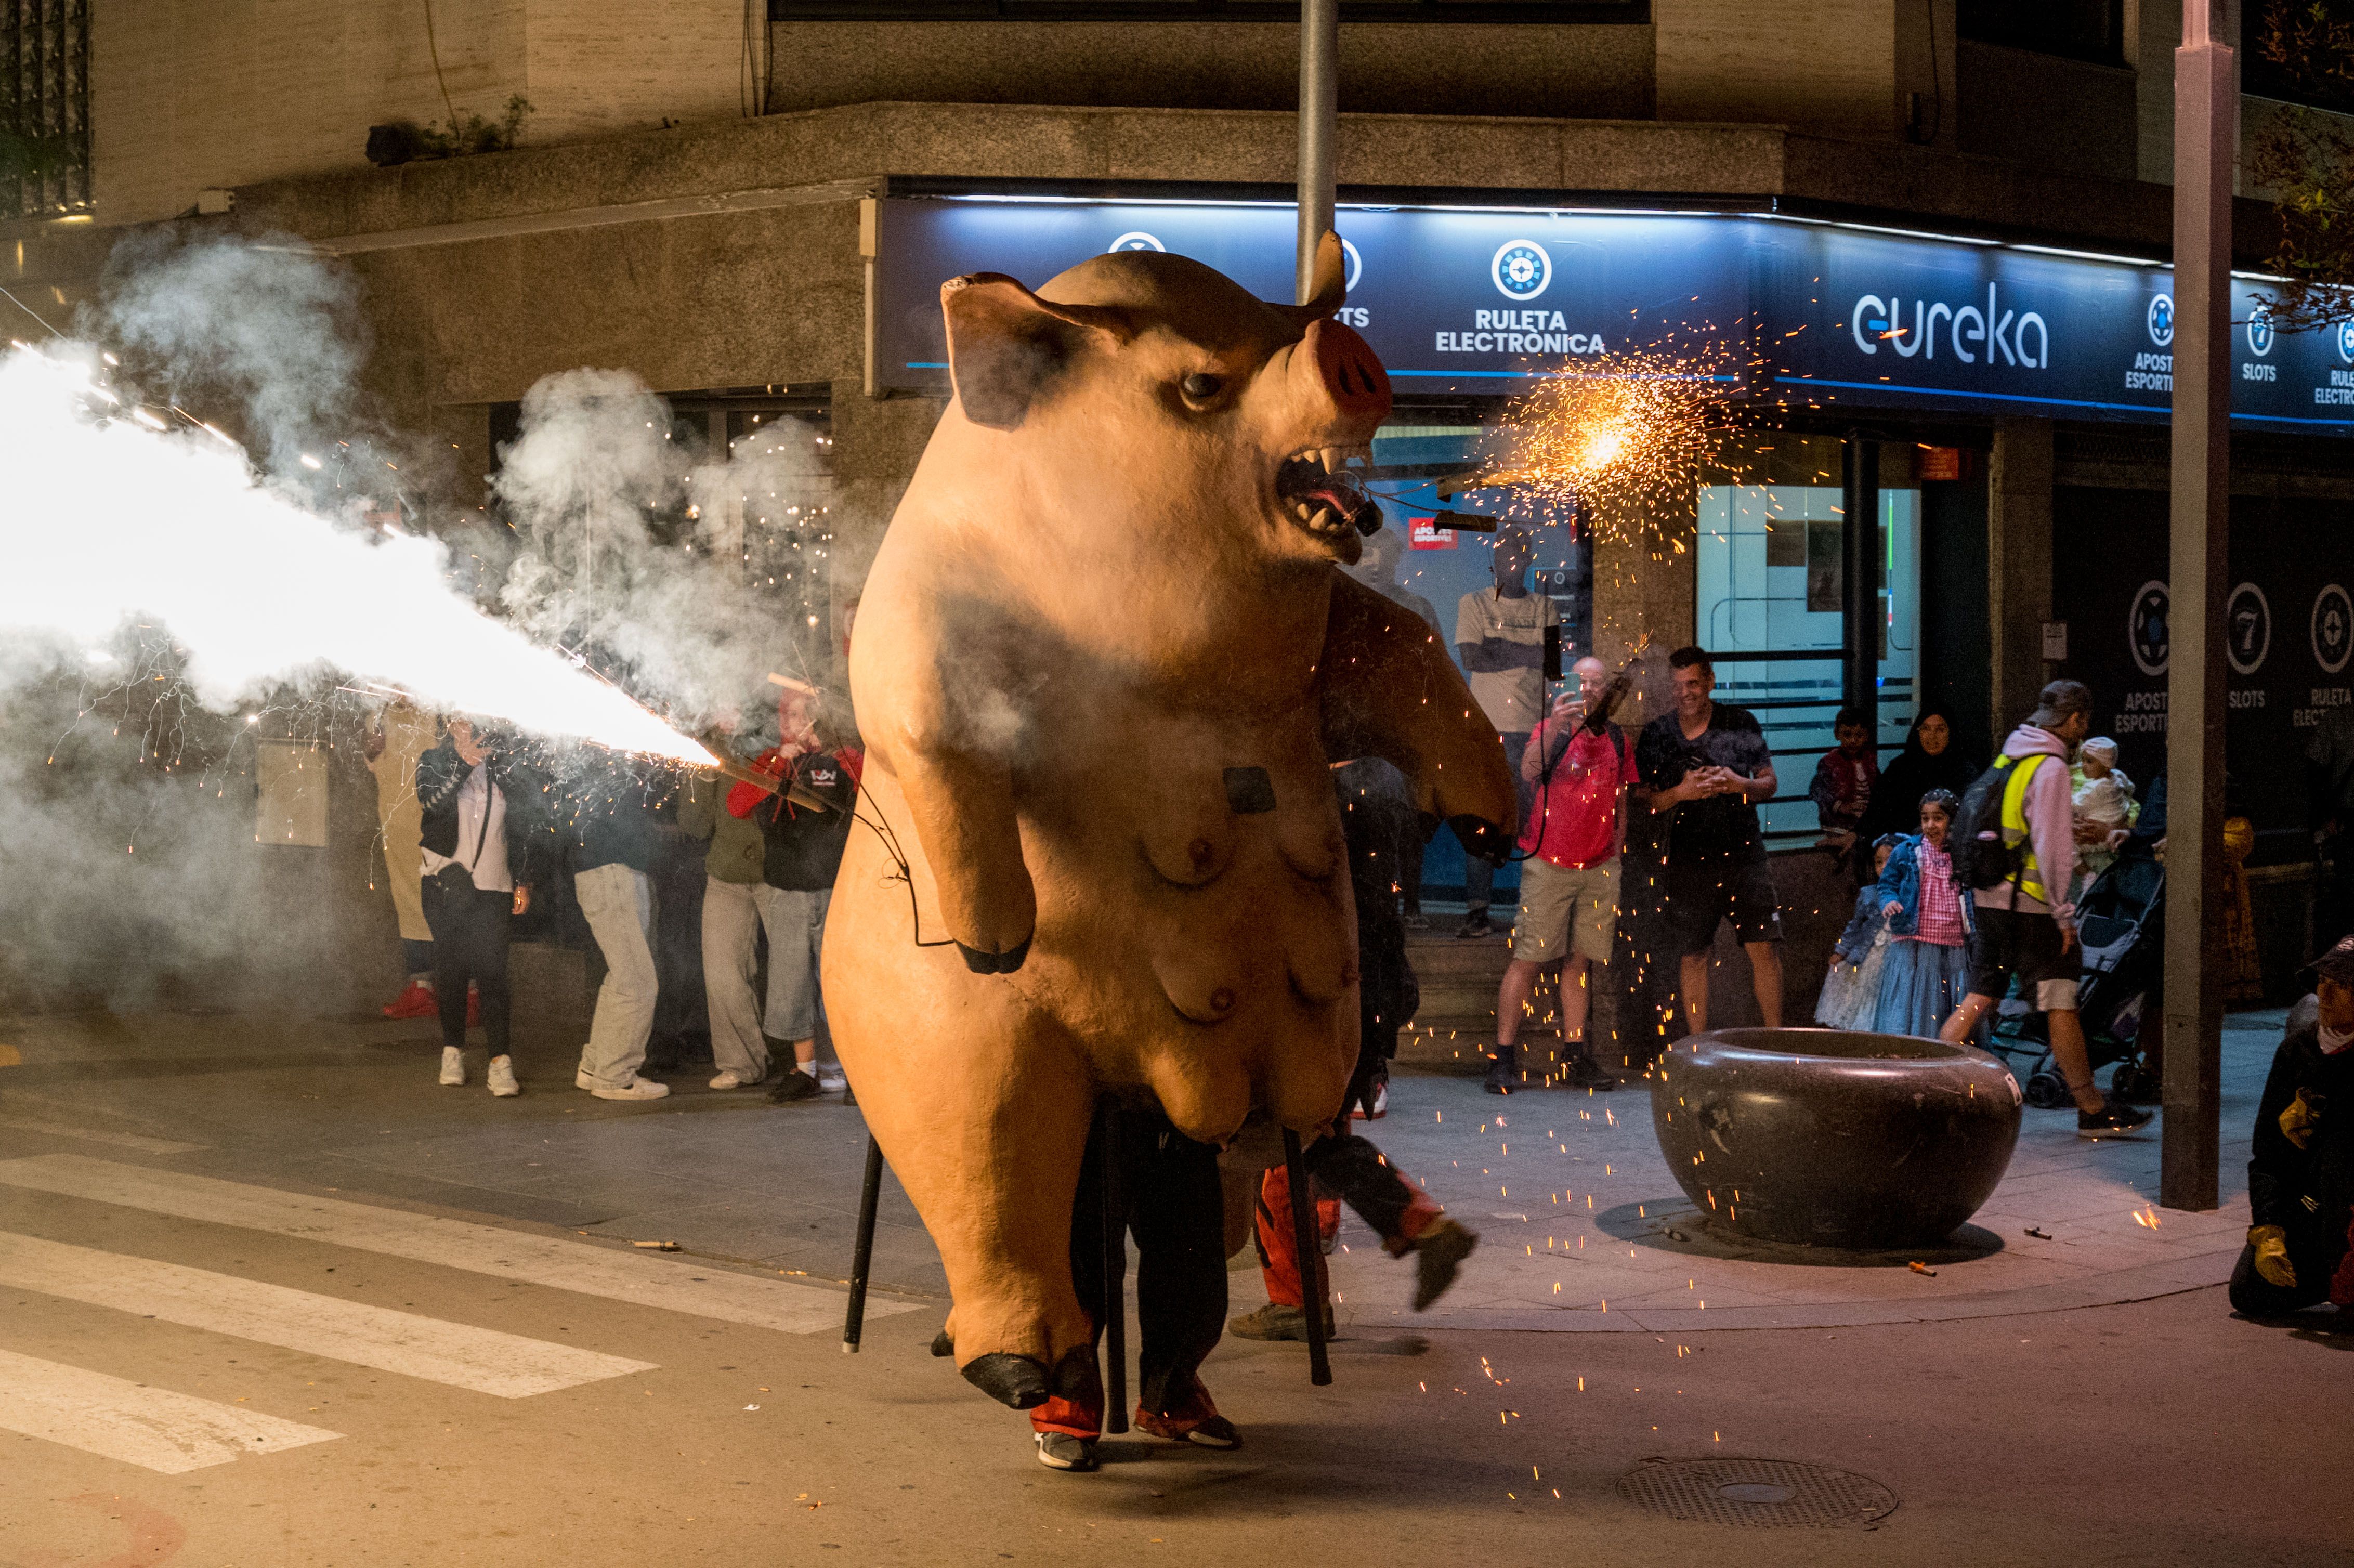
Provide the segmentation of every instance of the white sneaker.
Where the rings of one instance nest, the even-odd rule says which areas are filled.
[[[730,1090],[754,1086],[766,1080],[765,1073],[749,1076],[729,1070],[721,1072],[709,1080],[709,1087],[715,1090]]]
[[[461,1051],[456,1047],[445,1046],[442,1051],[439,1080],[440,1086],[462,1086],[465,1082],[465,1073]]]
[[[634,1075],[628,1085],[617,1087],[592,1083],[588,1091],[598,1098],[609,1100],[650,1100],[666,1097],[670,1092],[668,1085]]]
[[[491,1094],[499,1097],[514,1097],[519,1094],[519,1085],[514,1075],[511,1056],[500,1055],[492,1058],[489,1064],[487,1080]]]
[[[846,1089],[846,1079],[843,1070],[837,1063],[824,1062],[817,1065],[814,1075],[821,1090],[827,1093],[840,1093]]]

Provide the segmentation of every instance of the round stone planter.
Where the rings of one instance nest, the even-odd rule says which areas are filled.
[[[1659,1144],[1685,1192],[1712,1221],[1740,1234],[1779,1242],[1872,1249],[1930,1245],[1946,1238],[1986,1201],[2007,1170],[2020,1122],[2021,1091],[2002,1061],[1983,1050],[1919,1038],[1839,1031],[1755,1028],[1725,1030],[1687,1037],[1664,1056],[1652,1082],[1653,1120]]]

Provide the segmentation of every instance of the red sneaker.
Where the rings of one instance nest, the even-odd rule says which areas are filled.
[[[388,1020],[408,1020],[435,1016],[439,1011],[435,991],[428,980],[412,978],[392,1002],[382,1009],[382,1015]]]
[[[470,982],[468,994],[466,1025],[471,1029],[482,1027],[481,1001],[478,990]]]
[[[1230,1421],[1219,1414],[1205,1387],[1195,1378],[1188,1393],[1173,1403],[1166,1414],[1153,1414],[1140,1403],[1132,1423],[1138,1430],[1163,1439],[1225,1450],[1239,1448],[1242,1445],[1240,1435]]]

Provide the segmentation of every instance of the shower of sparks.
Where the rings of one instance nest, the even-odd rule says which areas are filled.
[[[0,517],[0,631],[68,644],[95,669],[125,623],[146,620],[167,630],[176,665],[207,705],[222,708],[279,683],[336,669],[391,687],[446,710],[507,720],[530,732],[700,766],[716,761],[709,752],[581,664],[483,615],[448,582],[443,547],[427,537],[367,535],[339,528],[256,481],[233,446],[157,430],[155,420],[122,417],[122,399],[103,385],[94,357],[18,346],[0,361],[0,462],[9,503]]]
[[[1574,367],[1544,377],[1506,414],[1510,471],[1491,473],[1491,482],[1515,483],[1543,505],[1576,505],[1591,526],[1607,534],[1639,531],[1687,512],[1702,470],[1716,459],[1725,435],[1741,422],[1738,348],[1711,334],[1691,346],[1674,344],[1615,352],[1577,361]]]

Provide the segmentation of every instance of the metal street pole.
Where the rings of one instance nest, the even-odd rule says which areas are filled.
[[[2183,41],[2175,57],[2174,362],[2172,386],[2167,860],[2160,1202],[2174,1209],[2211,1211],[2219,1205],[2220,1037],[2222,1006],[2221,836],[2226,701],[2222,615],[2227,585],[2231,247],[2238,97],[2229,0],[2183,0]]]
[[[1338,0],[1301,0],[1300,70],[1299,101],[1298,238],[1296,302],[1306,303],[1312,296],[1316,251],[1322,234],[1334,228],[1337,95]]]
[[[1850,429],[1843,447],[1842,482],[1842,704],[1865,711],[1876,744],[1879,731],[1877,691],[1881,637],[1878,443],[1865,432]]]

